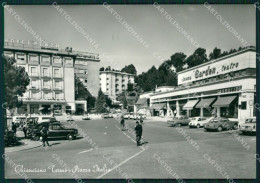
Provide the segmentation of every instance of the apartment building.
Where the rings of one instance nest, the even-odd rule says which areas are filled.
[[[24,67],[30,78],[30,84],[27,88],[27,91],[21,99],[23,100],[23,105],[15,111],[18,114],[37,114],[41,112],[44,114],[50,114],[53,108],[60,110],[64,113],[67,112],[74,112],[78,110],[85,111],[87,110],[87,105],[86,100],[75,100],[75,88],[74,79],[78,76],[83,83],[88,89],[88,79],[90,78],[98,83],[99,77],[98,71],[99,67],[96,63],[100,61],[97,54],[67,50],[60,49],[56,47],[45,47],[33,44],[23,44],[19,42],[6,40],[4,50],[4,54],[10,57],[15,57],[17,66]],[[92,89],[91,90],[93,96],[97,96],[98,84],[94,90],[91,84]],[[88,72],[88,66],[91,65],[92,72]],[[96,69],[92,66],[96,64]]]
[[[116,102],[116,98],[118,94],[123,93],[121,92],[127,89],[128,82],[134,84],[134,74],[124,73],[125,72],[111,71],[100,71],[100,86],[103,93],[108,96],[114,102]]]

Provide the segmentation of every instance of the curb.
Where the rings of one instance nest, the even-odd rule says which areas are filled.
[[[28,150],[40,147],[43,146],[41,144],[37,144],[37,145],[31,147],[27,147],[26,149],[26,145],[27,146],[30,144],[26,142],[25,142],[21,140],[21,141],[24,145],[22,146],[25,146],[25,148],[17,149],[14,147],[14,149],[10,151],[8,151],[5,147],[5,153],[9,153],[21,151]],[[19,148],[18,146],[17,148]]]

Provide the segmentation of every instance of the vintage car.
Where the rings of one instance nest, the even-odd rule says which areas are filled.
[[[54,110],[54,115],[57,116],[62,116],[62,111],[60,110]]]
[[[211,119],[209,122],[204,124],[204,127],[205,131],[214,130],[218,130],[216,131],[221,132],[223,130],[229,130],[234,129],[234,130],[238,129],[238,122],[236,121],[229,121],[229,119],[224,117],[218,117]]]
[[[63,125],[64,124],[58,123],[43,123],[39,124],[33,129],[32,134],[33,139],[38,140],[41,136],[41,129],[45,126],[49,128],[48,137],[49,138],[67,138],[69,140],[75,139],[78,134],[78,130],[74,128],[68,128]]]
[[[167,123],[168,124],[173,127],[177,126],[178,127],[186,125],[188,125],[191,120],[186,116],[176,116],[175,118],[174,116],[172,120],[168,120]]]
[[[125,113],[124,115],[124,119],[134,119],[134,113],[132,112],[128,113]]]
[[[190,121],[189,126],[190,128],[195,127],[199,128],[203,127],[205,123],[208,123],[210,118],[204,117],[194,117],[191,119],[191,123]]]
[[[67,121],[74,121],[74,120],[71,115],[68,115],[67,117]]]
[[[82,118],[82,120],[90,120],[90,116],[87,114],[88,115],[84,115]]]
[[[104,118],[102,119],[109,118],[109,114],[108,113],[104,113],[104,115],[103,113],[101,117]]]
[[[242,133],[243,134],[250,134],[248,133],[252,134],[256,134],[256,118],[254,117],[252,118],[248,118],[244,121],[246,122],[239,125],[239,129]]]

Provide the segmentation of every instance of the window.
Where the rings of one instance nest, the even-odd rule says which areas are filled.
[[[62,99],[62,93],[55,93],[55,99]]]
[[[31,67],[31,73],[37,73],[37,71],[36,67]]]
[[[43,98],[46,99],[51,99],[51,93],[49,92],[44,92],[43,94]]]
[[[60,82],[59,81],[55,81],[54,86],[55,84],[55,88],[60,88]]]
[[[38,56],[36,55],[30,55],[29,58],[30,61],[38,61]]]
[[[38,85],[38,81],[36,80],[32,80],[31,83],[32,86],[36,87]]]
[[[43,80],[43,85],[45,88],[49,86],[49,81],[47,80]]]
[[[17,54],[17,59],[20,60],[25,60],[25,55],[23,54]]]
[[[34,99],[38,98],[38,92],[32,92],[31,94],[31,98],[35,98]]]
[[[247,102],[245,101],[243,102],[241,102],[241,108],[242,110],[246,110],[247,108]]]
[[[43,68],[42,71],[44,76],[48,76],[49,73],[49,69],[47,68]]]
[[[61,62],[61,58],[59,57],[54,57],[53,59],[53,63],[56,63],[60,64]]]
[[[83,72],[86,74],[89,72],[86,70]]]
[[[85,79],[85,83],[87,83],[87,79]]]
[[[61,129],[60,125],[52,125],[52,129],[54,130],[58,130]]]
[[[59,75],[60,74],[60,70],[58,69],[54,69],[54,73],[55,75]]]
[[[50,62],[50,57],[48,56],[42,56],[42,62]]]

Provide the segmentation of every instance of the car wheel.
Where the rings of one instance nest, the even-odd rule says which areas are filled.
[[[204,128],[204,132],[207,132],[209,130],[205,129]]]
[[[218,132],[221,132],[223,130],[221,126],[220,125],[217,129]]]
[[[68,134],[67,137],[68,140],[73,140],[73,135],[72,134]]]
[[[189,125],[189,128],[191,128],[193,127]]]
[[[233,127],[234,130],[237,130],[238,129],[238,125],[236,123]]]
[[[200,128],[200,124],[199,125],[198,123],[197,128]]]

